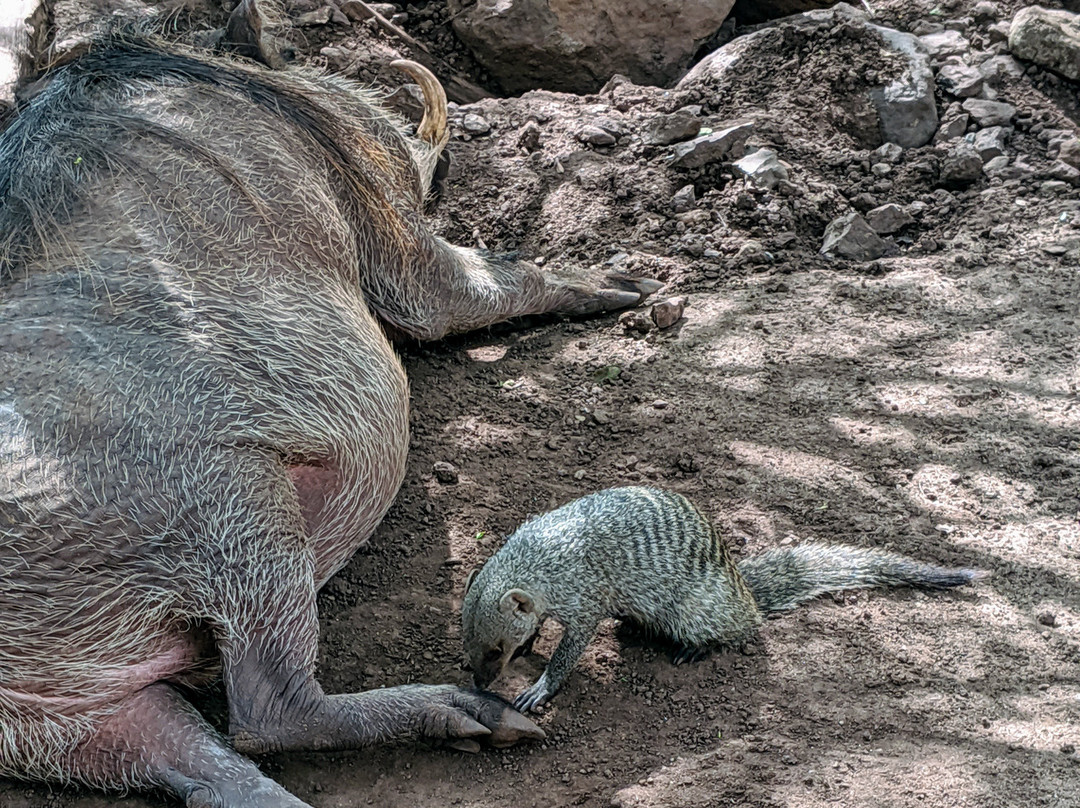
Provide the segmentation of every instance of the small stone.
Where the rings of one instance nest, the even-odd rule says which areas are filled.
[[[517,141],[518,147],[532,153],[540,148],[540,139],[541,131],[538,123],[534,120],[529,120],[519,131]]]
[[[975,149],[984,163],[1005,153],[1006,141],[1012,132],[1011,128],[996,126],[977,131],[972,138]]]
[[[972,117],[980,127],[1009,125],[1015,117],[1017,111],[1015,106],[1002,102],[989,101],[981,99],[968,99],[963,103],[963,107]]]
[[[618,319],[619,324],[623,327],[624,331],[629,334],[646,334],[653,329],[654,325],[653,321],[642,311],[637,309],[632,309],[621,314]]]
[[[905,212],[914,218],[917,219],[924,215],[929,208],[929,205],[925,202],[920,200],[916,200],[903,207]]]
[[[693,184],[687,184],[681,188],[672,196],[672,208],[675,213],[683,213],[692,209],[696,203],[696,196]]]
[[[368,3],[369,7],[374,11],[387,19],[397,13],[397,7],[391,3]]]
[[[999,54],[988,59],[981,63],[978,68],[984,79],[985,84],[995,87],[1000,87],[1007,80],[1021,78],[1024,74],[1023,66],[1017,59],[1005,54]]]
[[[1074,12],[1048,9],[1033,5],[1018,11],[1013,18],[1008,41],[1010,50],[1014,55],[1055,71],[1074,81],[1080,80],[1080,15]]]
[[[1057,160],[1051,164],[1047,172],[1049,176],[1055,180],[1062,181],[1074,186],[1080,186],[1080,170],[1060,160]]]
[[[939,33],[933,33],[918,37],[919,40],[930,54],[932,60],[939,62],[950,56],[960,56],[970,51],[970,43],[963,35],[956,31],[946,30]]]
[[[975,68],[962,64],[946,64],[939,70],[937,78],[938,82],[945,90],[958,97],[965,98],[977,96],[982,89],[984,78],[980,71]]]
[[[1068,742],[1061,744],[1060,750],[1063,754],[1070,755],[1074,754],[1076,751],[1076,747],[1073,743]]]
[[[984,173],[989,177],[1001,177],[1002,173],[1008,168],[1010,161],[1007,156],[999,156],[991,159],[983,166]]]
[[[788,171],[779,161],[776,151],[768,149],[760,149],[734,162],[733,167],[736,174],[746,177],[756,188],[771,190],[780,182],[788,180]]]
[[[592,414],[594,422],[598,425],[608,425],[611,421],[611,416],[606,410],[597,409]]]
[[[678,322],[683,316],[686,304],[686,297],[674,297],[657,303],[652,307],[651,316],[654,323],[661,330],[669,328]]]
[[[976,22],[984,22],[999,19],[1001,15],[1001,11],[997,4],[988,0],[979,0],[972,9],[972,14]]]
[[[1056,617],[1055,613],[1049,610],[1046,610],[1039,613],[1037,617],[1037,621],[1041,625],[1049,627],[1054,627],[1056,624]]]
[[[663,410],[668,408],[669,404],[666,400],[661,399],[657,399],[652,402],[652,408],[659,410]]]
[[[860,214],[853,211],[834,220],[827,226],[821,252],[828,255],[834,255],[855,260],[872,260],[882,257],[888,246],[870,227]]]
[[[606,130],[596,126],[587,125],[582,128],[578,134],[578,139],[586,143],[596,146],[610,146],[616,144],[616,137]]]
[[[865,192],[858,194],[850,200],[851,206],[861,212],[865,212],[878,206],[880,201],[872,194]]]
[[[1011,29],[1011,22],[1007,20],[1001,20],[990,25],[987,29],[988,40],[992,44],[1007,42]]]
[[[970,184],[980,178],[983,172],[983,162],[975,148],[971,143],[961,140],[952,147],[947,157],[942,161],[941,172],[941,182],[948,186],[962,186]]]
[[[648,145],[667,145],[695,137],[701,129],[701,118],[685,110],[678,110],[674,113],[659,115],[650,120],[642,136],[643,142]]]
[[[491,124],[483,117],[474,113],[469,113],[464,116],[462,123],[462,128],[467,134],[475,136],[481,136],[490,132],[491,128]]]
[[[944,143],[964,136],[966,132],[970,117],[967,113],[962,113],[958,116],[944,121],[939,128],[934,138],[934,143]]]
[[[1048,196],[1066,193],[1070,187],[1070,183],[1060,180],[1046,180],[1040,184],[1039,193],[1044,196]]]
[[[1061,143],[1057,156],[1057,159],[1075,168],[1080,169],[1080,139],[1072,138]]]
[[[899,205],[892,202],[873,209],[866,214],[866,221],[873,230],[879,234],[884,235],[895,233],[914,223],[914,218]]]
[[[871,157],[889,164],[896,164],[901,159],[904,150],[901,146],[895,143],[888,142],[877,148],[871,152]]]
[[[459,480],[459,473],[457,468],[452,463],[445,461],[438,461],[433,464],[433,471],[436,478],[440,483],[447,484],[456,484]]]
[[[326,25],[331,21],[334,10],[327,5],[316,10],[299,15],[295,20],[295,25],[302,27],[312,27]]]
[[[887,163],[880,162],[871,165],[871,173],[877,177],[882,177],[886,176],[892,172],[892,167]]]
[[[753,123],[740,123],[677,145],[672,150],[671,165],[684,168],[698,168],[711,163],[742,156],[746,139],[753,130]]]

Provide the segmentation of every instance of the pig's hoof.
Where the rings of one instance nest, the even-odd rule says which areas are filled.
[[[564,313],[578,315],[594,314],[613,311],[639,305],[650,295],[662,287],[662,283],[653,279],[634,277],[610,272],[596,283],[596,288],[590,291],[583,291],[580,297],[568,306]]]
[[[497,747],[505,747],[526,739],[543,739],[547,735],[532,722],[512,709],[506,701],[493,694],[477,691],[468,691],[455,688],[439,689],[439,695],[423,709],[421,735],[431,738],[452,739],[463,739],[484,742]],[[471,743],[456,748],[472,747]]]
[[[500,724],[492,729],[492,733],[487,740],[493,747],[500,748],[512,745],[524,740],[542,740],[547,736],[536,724],[515,710],[506,707],[501,717]]]

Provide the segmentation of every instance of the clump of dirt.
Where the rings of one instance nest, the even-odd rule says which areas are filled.
[[[1076,86],[1027,63],[1001,81],[996,96],[1018,108],[1005,154],[1024,174],[946,188],[938,178],[949,146],[928,145],[888,159],[872,150],[836,105],[890,65],[874,58],[874,44],[836,31],[818,41],[781,28],[738,86],[677,91],[614,82],[594,97],[537,92],[453,109],[453,169],[436,217],[443,235],[459,243],[515,251],[568,275],[625,270],[659,278],[689,301],[684,320],[666,331],[613,316],[579,322],[538,322],[401,350],[414,392],[410,462],[403,491],[373,540],[322,592],[320,679],[330,692],[417,682],[469,683],[460,648],[459,611],[464,578],[522,519],[594,490],[621,484],[662,484],[690,497],[712,516],[740,554],[807,539],[886,548],[935,562],[989,569],[991,579],[958,593],[856,592],[819,601],[767,623],[752,646],[675,669],[663,649],[609,625],[540,718],[545,743],[476,755],[412,746],[323,755],[279,755],[261,761],[271,774],[312,805],[563,806],[1076,805],[1080,800],[1080,436],[1080,323],[1080,191],[1057,168],[1056,143],[1078,131]],[[672,166],[669,146],[648,145],[642,135],[656,117],[690,105],[707,129],[742,119],[755,124],[747,145],[771,147],[788,166],[789,181],[767,191],[748,184],[726,163],[690,170]],[[873,2],[877,24],[910,30],[924,23],[963,32],[975,50],[1007,55],[989,28],[1023,5],[1017,1]],[[824,227],[839,214],[892,202],[912,216],[880,260],[850,263],[819,254]],[[367,59],[352,73],[375,80],[388,56],[413,54],[371,22],[311,30],[303,59],[331,61],[337,46]],[[113,799],[73,790],[5,783],[0,803],[18,808],[157,805],[150,797]],[[403,6],[405,29],[465,71],[473,68],[448,38],[440,4]],[[525,658],[496,687],[510,698],[543,669],[543,658]],[[673,197],[692,185],[693,205],[678,212]],[[536,650],[548,654],[557,636],[549,630]],[[960,102],[941,91],[939,111]]]

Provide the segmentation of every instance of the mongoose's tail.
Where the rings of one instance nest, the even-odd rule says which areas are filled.
[[[910,586],[923,588],[944,589],[968,584],[988,576],[987,572],[973,569],[937,567],[887,552],[839,545],[831,546],[810,543],[788,548],[776,549],[745,559],[738,564],[738,569],[750,588],[762,613],[790,609],[821,594],[849,589],[884,586]]]

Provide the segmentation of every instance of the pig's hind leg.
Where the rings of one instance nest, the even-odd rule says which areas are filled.
[[[451,245],[440,239],[419,235],[415,253],[406,259],[401,273],[382,273],[375,277],[369,275],[363,280],[365,296],[381,318],[395,329],[419,339],[437,339],[452,333],[463,333],[519,316],[554,313],[572,316],[593,314],[622,309],[639,304],[661,287],[661,283],[651,279],[611,273],[579,278],[555,275],[530,262]]]
[[[161,789],[174,795],[191,808],[311,808],[261,773],[254,763],[232,749],[227,743],[175,689],[165,683],[156,683],[127,696],[116,710],[97,720],[92,736],[69,753],[66,769],[75,780],[107,789]]]

